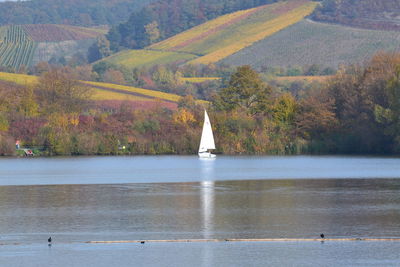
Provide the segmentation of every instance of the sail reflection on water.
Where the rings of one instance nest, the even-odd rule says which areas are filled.
[[[215,182],[214,169],[215,159],[200,159],[201,171],[201,196],[202,218],[202,233],[204,239],[209,239],[214,238],[214,223],[215,201]],[[202,266],[214,266],[213,259],[213,249],[206,242],[202,248]]]
[[[207,239],[209,238],[213,238],[214,218],[214,209],[215,205],[214,201],[215,197],[214,186],[215,188],[215,183],[214,170],[215,160],[210,160],[204,159],[200,160],[201,168],[201,201],[202,212],[203,224],[203,238]]]

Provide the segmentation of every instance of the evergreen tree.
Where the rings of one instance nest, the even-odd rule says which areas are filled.
[[[93,44],[88,50],[88,62],[91,63],[101,59],[110,55],[111,55],[110,43],[104,36],[100,36],[99,38],[98,36],[96,43]]]

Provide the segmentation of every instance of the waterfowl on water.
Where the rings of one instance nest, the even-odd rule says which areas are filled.
[[[325,237],[323,233],[319,235],[321,236],[320,237],[323,239]]]

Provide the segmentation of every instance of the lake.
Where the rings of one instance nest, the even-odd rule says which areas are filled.
[[[121,266],[141,265],[146,266],[247,266],[304,265],[341,266],[345,265],[372,266],[380,265],[391,266],[400,265],[400,242],[340,242],[336,241],[316,242],[246,242],[89,244],[84,242],[93,241],[182,239],[318,238],[321,232],[328,238],[400,238],[400,158],[320,156],[266,157],[230,157],[220,156],[214,160],[201,160],[194,156],[140,156],[132,157],[21,158],[0,158],[0,266],[108,266],[114,264]],[[51,235],[54,244],[48,248],[47,239]]]

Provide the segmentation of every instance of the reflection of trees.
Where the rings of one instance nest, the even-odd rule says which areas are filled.
[[[320,222],[325,223],[324,214],[318,214],[319,206],[327,206],[326,201],[330,203],[331,199],[317,199],[313,192],[309,192],[308,186],[308,182],[304,181],[288,180],[281,181],[261,181],[217,182],[215,187],[221,187],[226,188],[223,194],[216,194],[215,218],[214,222],[216,232],[222,231],[234,234],[230,237],[242,238],[291,237],[302,237]],[[313,210],[312,206],[316,206],[316,211]]]
[[[368,236],[381,237],[398,236],[398,227],[397,223],[400,219],[399,180],[345,179],[341,180],[285,180],[203,182],[197,183],[114,185],[67,185],[45,186],[0,186],[0,234],[25,233],[65,233],[78,234],[83,232],[99,234],[121,234],[125,239],[146,238],[219,238],[318,237],[322,232],[329,236],[363,237]]]
[[[71,216],[76,206],[84,203],[89,204],[88,202],[82,201],[84,186],[59,185],[61,186],[14,186],[0,187],[0,211],[3,216],[0,220],[3,222],[1,228],[6,229],[10,228],[17,231],[33,233],[42,232],[47,233],[69,228],[80,224],[80,220],[79,216]]]

